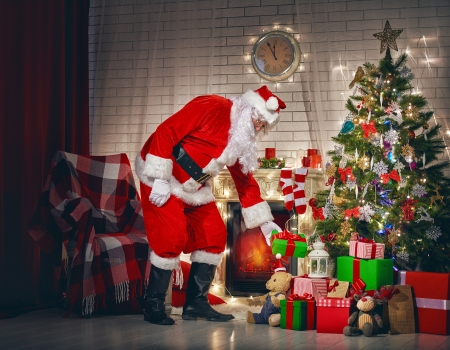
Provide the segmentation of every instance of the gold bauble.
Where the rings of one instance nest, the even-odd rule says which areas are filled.
[[[359,124],[359,118],[355,117],[354,119],[353,117],[353,123],[355,124]]]
[[[422,126],[423,129],[425,130],[429,129],[429,124],[428,123],[424,123]]]

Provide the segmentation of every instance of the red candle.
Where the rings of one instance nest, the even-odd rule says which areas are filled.
[[[318,154],[318,150],[316,149],[308,149],[307,151],[307,155],[309,156],[316,155]]]
[[[311,167],[314,168],[321,168],[321,156],[319,155],[312,155],[311,158]]]
[[[265,158],[268,159],[275,158],[276,150],[275,148],[265,148]]]
[[[302,163],[303,167],[310,167],[311,163],[310,161],[310,157],[304,156],[302,160]]]

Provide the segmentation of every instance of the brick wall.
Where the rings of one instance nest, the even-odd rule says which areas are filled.
[[[287,107],[275,131],[265,136],[259,144],[261,155],[265,147],[276,147],[278,156],[295,156],[296,150],[315,146],[327,150],[332,148],[331,137],[337,135],[346,114],[345,101],[351,93],[348,86],[357,67],[368,61],[376,64],[384,56],[379,53],[380,42],[371,35],[383,30],[385,20],[389,20],[393,29],[405,29],[397,41],[400,54],[408,49],[414,59],[410,59],[408,65],[417,77],[414,84],[428,100],[445,132],[450,128],[450,2],[446,0],[305,1],[281,0],[162,1],[128,0],[105,0],[106,7],[102,7],[102,0],[91,0],[90,23],[91,113],[92,152],[96,154],[127,152],[133,164],[136,154],[148,136],[160,123],[193,97],[205,93],[214,93],[230,97],[265,84],[287,103]],[[253,70],[250,59],[253,42],[265,31],[276,29],[292,31],[298,39],[304,56],[295,74],[285,81],[278,83],[265,82]],[[183,19],[195,18],[194,24],[184,21],[180,26],[175,20],[177,12],[183,14]],[[322,123],[317,121],[317,114],[323,117]],[[427,68],[427,56],[431,69]]]

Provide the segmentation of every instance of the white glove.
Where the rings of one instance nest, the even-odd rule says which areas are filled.
[[[282,230],[277,224],[272,221],[268,221],[259,226],[261,227],[260,228],[265,237],[267,245],[270,246],[271,246],[271,239],[272,231],[274,230],[278,230],[276,231],[281,232]]]
[[[170,196],[170,188],[169,184],[167,180],[159,179],[155,179],[153,184],[151,193],[149,199],[153,204],[159,207],[163,206],[166,203]]]

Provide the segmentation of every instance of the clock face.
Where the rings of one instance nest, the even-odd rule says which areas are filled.
[[[285,79],[295,72],[300,60],[300,50],[297,42],[290,34],[280,31],[274,31],[262,36],[256,43],[253,49],[252,63],[257,73],[264,78],[271,81],[277,81]]]

